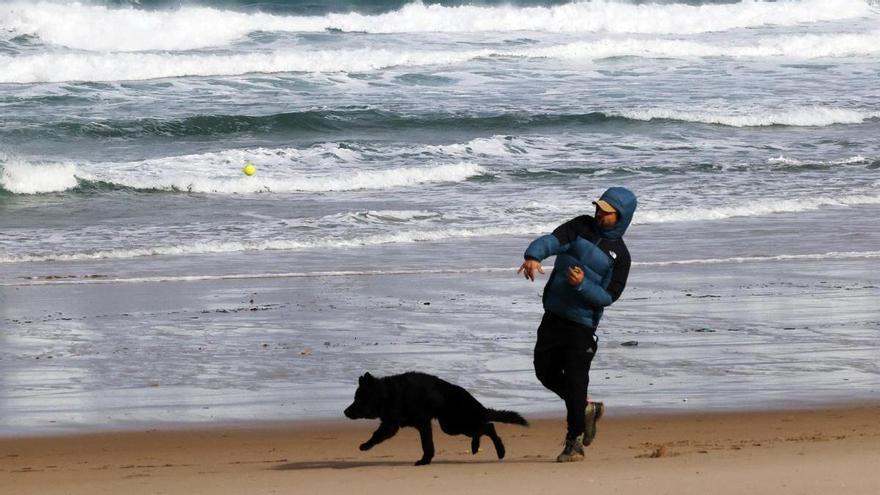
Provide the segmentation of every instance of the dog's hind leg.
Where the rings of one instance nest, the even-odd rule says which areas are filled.
[[[417,466],[430,464],[431,461],[434,455],[434,447],[432,433],[431,421],[429,418],[428,420],[421,422],[415,426],[419,431],[423,452],[423,457],[414,464]]]
[[[359,446],[360,451],[365,451],[370,449],[374,446],[394,436],[399,431],[399,425],[392,423],[383,421],[372,435],[370,439]]]
[[[493,423],[489,422],[483,424],[483,434],[487,435],[492,441],[496,450],[497,455],[499,460],[505,458],[506,451],[502,441],[499,436],[498,436]]]
[[[478,453],[480,445],[480,439],[482,435],[480,432],[479,432],[472,435],[471,446],[472,454],[474,455]]]

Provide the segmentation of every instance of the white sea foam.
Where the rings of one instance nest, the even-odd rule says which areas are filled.
[[[181,50],[225,45],[256,31],[313,32],[329,29],[357,32],[382,33],[427,32],[505,32],[512,31],[632,33],[655,34],[688,34],[772,25],[786,26],[869,16],[873,14],[868,4],[861,0],[816,0],[748,1],[731,4],[688,5],[684,4],[635,4],[626,2],[597,0],[545,7],[483,6],[443,6],[435,4],[411,3],[398,10],[382,14],[337,13],[320,16],[291,16],[235,12],[211,8],[187,6],[172,10],[144,10],[129,8],[110,8],[79,3],[11,2],[0,11],[0,28],[13,34],[27,34],[39,37],[43,42],[82,50],[107,51]]]
[[[471,273],[514,273],[518,267],[514,266],[504,267],[463,267],[428,269],[407,268],[379,270],[317,270],[313,271],[191,275],[169,275],[165,276],[110,278],[89,276],[85,277],[45,278],[35,278],[19,281],[0,283],[1,286],[60,285],[84,284],[142,283],[256,279],[338,277],[364,277],[410,275],[456,274]],[[706,258],[645,262],[633,262],[633,266],[662,266],[716,264],[733,264],[775,262],[788,262],[820,260],[863,259],[880,258],[880,251],[862,251],[836,252],[801,254],[785,254],[770,256],[733,257],[723,258]],[[543,268],[548,272],[553,268],[549,265]],[[5,261],[0,257],[0,263]]]
[[[802,165],[801,161],[794,158],[791,158],[780,155],[780,156],[768,159],[767,162],[774,165],[788,165],[795,166]]]
[[[772,111],[761,109],[734,111],[685,111],[665,109],[654,109],[614,112],[608,113],[632,119],[646,121],[657,119],[664,119],[723,125],[735,127],[757,127],[778,125],[793,126],[826,126],[838,124],[859,124],[874,118],[880,118],[880,111],[863,111],[831,107],[813,106],[808,106]]]
[[[69,261],[103,259],[124,259],[151,256],[166,256],[229,253],[249,251],[287,250],[347,248],[388,244],[394,244],[505,235],[523,235],[549,231],[555,227],[548,224],[525,224],[514,227],[498,227],[452,228],[429,230],[422,229],[365,236],[345,239],[336,237],[312,240],[221,241],[211,241],[177,245],[136,248],[128,248],[69,253],[63,253],[40,255],[24,255],[0,256],[0,263],[12,263],[54,261]]]
[[[252,177],[248,177],[238,174],[233,177],[210,177],[198,175],[174,173],[150,176],[144,175],[106,174],[107,179],[117,185],[148,190],[172,190],[205,193],[240,194],[268,192],[280,193],[376,190],[408,187],[424,183],[457,182],[485,173],[483,167],[470,163],[458,163],[425,167],[403,167],[383,170],[361,171],[343,171],[334,174],[321,176],[302,176],[287,178],[284,173],[269,177],[262,174]],[[102,178],[86,176],[90,180]]]
[[[202,241],[183,244],[133,248],[122,248],[63,253],[14,255],[0,256],[0,263],[10,263],[107,259],[124,259],[151,256],[179,256],[257,251],[350,248],[379,245],[451,240],[482,237],[547,234],[557,227],[555,223],[519,222],[512,225],[500,225],[489,227],[474,227],[420,228],[344,238],[337,235],[323,238],[222,241]],[[736,217],[750,217],[781,213],[792,213],[814,210],[828,206],[847,207],[857,207],[863,205],[880,205],[880,196],[860,195],[807,198],[796,200],[781,200],[774,202],[749,202],[740,206],[692,207],[675,210],[654,210],[647,208],[640,211],[634,223],[641,224],[719,220]],[[398,221],[405,224],[421,215],[427,216],[430,212],[415,211],[402,213],[370,212],[365,214],[398,215]],[[679,261],[674,263],[739,262],[752,258],[726,258],[721,260],[701,260]],[[754,260],[765,259],[757,256]]]
[[[345,149],[336,144],[330,143],[299,150],[291,148],[283,149],[230,150],[222,152],[180,156],[121,163],[42,164],[16,160],[6,162],[0,175],[0,186],[13,193],[24,194],[59,192],[77,187],[80,179],[92,182],[102,182],[133,189],[179,191],[226,194],[320,192],[391,189],[429,183],[458,182],[486,173],[483,167],[467,162],[401,167],[376,170],[364,170],[338,166],[349,161],[357,163],[357,152]],[[241,174],[241,166],[250,160],[259,164],[256,176],[248,177]],[[315,171],[304,172],[301,166],[303,160],[319,169]]]
[[[758,262],[791,261],[829,260],[850,259],[861,259],[880,258],[880,251],[867,251],[859,252],[855,251],[847,252],[838,252],[833,252],[808,254],[785,254],[770,256],[758,256],[698,259],[677,260],[650,262],[634,262],[633,265],[648,266],[659,266],[682,265],[705,264],[747,263]]]
[[[860,34],[837,34],[770,37],[755,43],[743,45],[716,45],[693,41],[661,39],[624,39],[610,38],[521,49],[433,50],[347,49],[325,50],[301,50],[289,48],[272,52],[223,54],[213,53],[133,53],[51,52],[18,56],[0,55],[0,83],[29,83],[40,82],[145,80],[162,78],[228,76],[256,73],[304,72],[309,73],[340,73],[374,71],[395,67],[414,67],[458,64],[486,57],[515,57],[589,61],[611,57],[631,56],[648,57],[786,57],[798,59],[855,56],[872,56],[880,54],[880,31]]]
[[[229,44],[250,32],[275,25],[281,18],[264,14],[249,15],[203,7],[188,7],[175,10],[161,10],[149,11],[131,8],[115,8],[77,3],[31,2],[12,2],[0,10],[0,27],[18,35],[25,34],[38,37],[44,43],[82,50],[103,51],[182,50]]]
[[[268,53],[222,55],[214,54],[104,53],[49,53],[21,56],[0,56],[0,82],[7,83],[59,82],[68,81],[108,81],[141,80],[193,76],[226,76],[253,73],[302,72],[362,72],[398,66],[416,66],[454,64],[493,54],[491,50],[453,51],[392,51],[384,49],[358,49],[354,50],[311,50]]]
[[[774,36],[746,44],[726,44],[722,45],[703,42],[674,39],[654,38],[631,38],[625,39],[609,38],[593,41],[583,41],[517,50],[506,52],[510,56],[533,57],[569,60],[593,60],[614,57],[634,56],[639,57],[674,57],[678,58],[709,57],[751,58],[784,57],[799,59],[809,59],[831,57],[870,56],[880,53],[880,30],[866,33],[846,33]]]
[[[681,222],[728,219],[726,218],[760,216],[781,213],[795,213],[816,210],[827,207],[855,207],[865,205],[880,205],[880,196],[874,195],[843,195],[834,197],[824,196],[795,199],[784,199],[772,201],[765,200],[759,201],[744,201],[734,206],[698,207],[692,207],[668,210],[641,210],[634,220],[634,224],[646,224],[672,222]]]
[[[866,157],[859,155],[845,159],[831,162],[831,163],[836,164],[855,164],[866,163],[870,161]]]
[[[35,194],[62,191],[76,187],[78,183],[76,178],[77,168],[72,164],[65,163],[57,164],[33,164],[17,159],[10,159],[0,166],[0,186],[10,192],[18,194]]]
[[[345,214],[346,217],[357,222],[369,222],[385,224],[390,223],[411,223],[417,221],[439,219],[442,215],[441,213],[425,210],[367,210],[369,211],[356,212]]]
[[[780,156],[771,158],[767,160],[767,164],[795,167],[814,164],[817,162],[804,162],[795,158],[787,157],[781,154]],[[852,157],[843,159],[818,163],[829,165],[845,165],[869,163],[871,161],[860,154]]]

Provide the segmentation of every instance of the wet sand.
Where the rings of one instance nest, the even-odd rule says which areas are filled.
[[[0,435],[10,436],[153,428],[182,421],[197,429],[215,423],[333,419],[349,404],[358,378],[365,370],[381,376],[414,370],[435,374],[466,388],[488,406],[538,414],[561,411],[563,405],[535,379],[531,355],[541,314],[540,293],[547,275],[532,284],[498,261],[499,270],[485,272],[471,265],[456,266],[444,273],[417,273],[430,265],[414,266],[416,273],[350,273],[359,267],[342,265],[337,274],[193,280],[135,281],[88,279],[71,281],[13,279],[15,285],[0,287],[6,298],[0,323]],[[607,310],[599,329],[599,350],[591,371],[591,395],[620,412],[694,412],[824,407],[839,403],[880,400],[878,283],[873,258],[845,258],[824,260],[804,259],[698,264],[638,265],[623,298]]]
[[[19,494],[214,494],[331,493],[356,492],[360,495],[407,493],[472,493],[493,494],[572,493],[596,490],[600,493],[638,494],[875,494],[880,482],[876,461],[880,458],[880,405],[861,405],[838,409],[741,413],[616,416],[612,410],[600,423],[599,434],[583,463],[555,464],[563,428],[561,419],[536,419],[530,428],[500,424],[499,431],[507,446],[508,456],[499,462],[489,441],[475,457],[468,452],[469,439],[441,434],[435,424],[436,457],[430,466],[416,467],[411,464],[421,455],[415,430],[406,429],[369,452],[358,452],[357,445],[368,437],[377,422],[365,420],[114,433],[28,438],[0,439],[0,493]]]

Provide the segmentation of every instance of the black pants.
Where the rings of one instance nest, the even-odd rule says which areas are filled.
[[[537,340],[534,351],[534,365],[537,378],[548,389],[555,393],[565,401],[567,413],[568,438],[576,437],[585,431],[584,414],[586,405],[590,366],[597,349],[597,344],[594,337],[595,328],[573,322],[546,312],[537,331]]]

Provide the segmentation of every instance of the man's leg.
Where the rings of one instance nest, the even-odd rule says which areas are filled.
[[[587,393],[589,382],[589,370],[595,350],[595,342],[593,338],[593,330],[585,326],[572,323],[565,329],[567,340],[563,357],[565,385],[565,397],[567,412],[568,438],[574,438],[583,434],[585,430],[585,417],[584,413],[587,402]]]
[[[563,374],[564,329],[558,328],[556,324],[558,319],[549,314],[545,313],[537,332],[538,336],[534,351],[534,367],[536,376],[545,387],[558,395],[561,399],[566,400],[567,394],[565,384],[565,378]]]
[[[564,343],[562,355],[565,400],[567,412],[567,431],[564,450],[557,457],[557,462],[565,462],[582,461],[584,457],[584,451],[583,440],[585,428],[585,418],[584,413],[586,404],[589,368],[592,358],[593,350],[592,341],[593,329],[573,322],[566,322],[560,329],[564,336]]]
[[[584,413],[585,427],[583,442],[585,447],[591,445],[597,433],[597,423],[604,413],[604,404],[601,402],[591,402],[588,395]],[[595,336],[591,336],[590,343],[590,350],[589,361],[587,365],[587,370],[585,388],[588,392],[589,388],[589,371],[591,363],[595,356],[598,349],[598,342]]]

